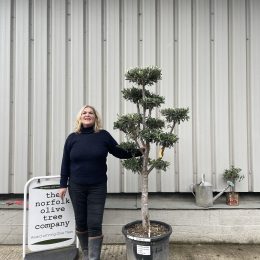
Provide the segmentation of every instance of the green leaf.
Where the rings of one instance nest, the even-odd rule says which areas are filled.
[[[158,82],[160,79],[161,81],[161,70],[160,68],[151,66],[152,67],[146,67],[142,68],[138,67],[128,70],[125,75],[126,79],[127,80],[131,82],[135,83],[142,86],[151,85]]]
[[[139,102],[142,98],[142,89],[137,89],[139,88],[131,87],[133,88],[124,89],[121,91],[123,95],[124,99],[128,100],[136,104],[139,103]]]
[[[140,99],[140,104],[146,109],[153,109],[157,107],[160,107],[165,101],[164,97],[162,97],[158,95],[153,94],[153,95],[150,96],[152,97],[146,97],[141,100]]]
[[[131,141],[127,142],[123,142],[118,145],[118,146],[127,151],[134,155],[135,155],[137,150],[139,149],[136,144],[135,142],[130,142]]]
[[[159,129],[163,128],[165,124],[163,120],[156,118],[149,117],[146,121],[146,126],[151,129]]]
[[[142,89],[137,89],[139,88],[131,87],[133,88],[123,89],[122,92],[123,96],[125,99],[130,101],[136,104],[140,104],[146,109],[152,109],[156,107],[160,107],[165,101],[165,98],[161,96],[150,92],[151,91],[145,90],[144,93],[144,98],[143,95]]]
[[[161,114],[166,117],[167,122],[174,122],[180,124],[181,121],[188,121],[189,117],[188,115],[189,111],[189,108],[166,108],[168,109],[163,109],[161,110]]]
[[[158,144],[161,146],[166,147],[168,148],[173,146],[178,140],[178,138],[175,134],[171,133],[160,133],[159,136],[157,143]]]
[[[139,136],[145,140],[145,141],[150,142],[157,143],[159,140],[159,136],[161,132],[160,130],[156,130],[147,128],[148,129],[141,130],[139,134],[141,135]]]
[[[171,133],[167,133],[157,129],[148,128],[140,131],[140,136],[146,141],[151,143],[155,143],[158,145],[169,148],[170,147],[171,147],[178,141],[178,137],[175,134]]]
[[[129,159],[123,160],[122,159],[122,164],[125,169],[130,170],[135,173],[140,173],[142,170],[142,157],[134,157]]]
[[[224,180],[233,182],[234,185],[236,181],[240,181],[239,182],[244,179],[245,176],[244,175],[240,175],[241,169],[239,168],[237,168],[232,165],[231,166],[230,168],[225,170],[223,176]]]
[[[167,167],[171,164],[169,162],[165,161],[160,158],[155,160],[150,160],[149,163],[149,165],[154,167],[155,169],[160,170],[166,171]]]
[[[119,116],[117,121],[115,122],[114,123],[114,129],[118,129],[124,132],[124,133],[131,134],[136,133],[137,130],[138,132],[139,127],[139,125],[142,121],[142,116],[136,113],[137,114],[131,114],[120,116]]]

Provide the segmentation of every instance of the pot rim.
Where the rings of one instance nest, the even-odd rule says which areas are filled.
[[[126,231],[128,227],[129,227],[135,224],[143,222],[141,220],[138,220],[128,223],[122,227],[122,232],[126,238],[133,240],[135,240],[145,242],[152,242],[162,240],[170,237],[171,233],[172,233],[172,229],[171,225],[168,224],[164,222],[155,220],[150,220],[151,223],[155,223],[160,224],[167,227],[168,229],[168,231],[164,234],[154,237],[142,237],[130,235],[128,235]]]

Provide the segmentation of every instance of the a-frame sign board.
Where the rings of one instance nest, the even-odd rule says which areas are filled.
[[[78,249],[75,245],[75,222],[73,210],[68,192],[67,192],[63,202],[58,195],[59,185],[59,176],[42,176],[40,177],[35,177],[29,180],[24,187],[24,198],[23,221],[23,259],[35,259],[39,260],[44,259],[63,259],[76,259],[78,253]],[[27,194],[29,195],[27,199]]]

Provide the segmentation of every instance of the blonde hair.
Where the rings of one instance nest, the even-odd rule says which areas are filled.
[[[99,114],[94,107],[89,105],[84,105],[79,111],[76,117],[75,128],[76,129],[74,129],[76,133],[80,133],[81,131],[82,124],[81,120],[81,116],[85,108],[89,108],[93,110],[95,117],[94,133],[95,132],[97,132],[101,130],[102,128],[101,122],[101,118]]]

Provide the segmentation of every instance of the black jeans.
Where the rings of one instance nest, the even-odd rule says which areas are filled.
[[[76,231],[83,232],[88,231],[89,238],[90,237],[102,236],[102,225],[104,209],[107,191],[107,183],[103,183],[95,185],[81,185],[70,182],[68,188],[74,211],[76,224]]]

